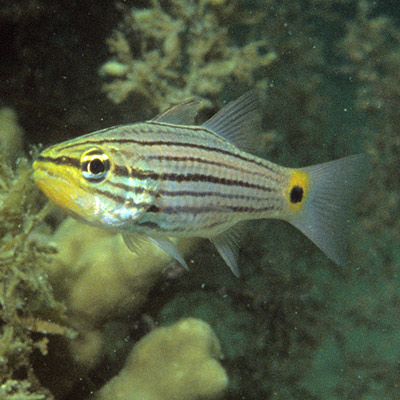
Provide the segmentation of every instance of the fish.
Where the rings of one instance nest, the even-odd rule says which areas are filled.
[[[203,124],[198,125],[194,123],[199,106],[199,100],[190,99],[169,108],[149,121],[115,126],[90,133],[52,146],[42,151],[33,164],[33,179],[45,195],[68,214],[84,223],[120,233],[129,249],[135,251],[142,239],[155,243],[188,270],[187,263],[172,238],[186,238],[197,237],[209,239],[235,276],[239,276],[238,260],[243,224],[248,220],[273,218],[286,221],[297,228],[338,265],[347,265],[349,261],[347,234],[349,230],[349,212],[365,184],[367,159],[366,154],[358,154],[316,165],[298,168],[283,167],[248,152],[260,139],[262,114],[257,92],[251,91],[228,104]]]

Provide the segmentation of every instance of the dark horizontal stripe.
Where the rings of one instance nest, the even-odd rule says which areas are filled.
[[[180,174],[171,173],[167,174],[163,174],[157,178],[155,177],[151,179],[160,179],[165,181],[182,182],[202,182],[233,186],[256,189],[267,192],[270,192],[276,190],[273,188],[264,186],[240,180],[229,179],[221,177],[217,177],[212,175],[196,174]]]
[[[78,168],[80,168],[80,160],[76,158],[64,156],[57,157],[53,157],[43,156],[39,155],[36,161],[41,162],[48,162],[52,163],[56,165],[65,165],[72,166]]]
[[[89,144],[93,145],[110,144],[122,145],[123,144],[136,144],[144,146],[174,146],[179,147],[194,148],[217,153],[227,155],[265,168],[273,172],[273,169],[260,160],[255,159],[246,157],[241,154],[233,153],[233,152],[216,147],[212,147],[200,144],[171,141],[150,140],[124,139],[119,139],[111,138],[109,139],[88,140],[83,143],[80,143],[80,145],[85,144],[85,145]],[[65,146],[61,149],[66,149],[70,147],[74,147],[76,144],[72,143]],[[205,130],[205,128],[199,127],[199,130]],[[192,128],[185,128],[187,129],[193,129]]]
[[[128,193],[141,194],[145,192],[155,196],[157,195],[157,192],[148,190],[142,186],[132,186],[122,183],[113,182],[110,178],[107,182],[107,184],[115,188],[121,189]]]
[[[214,196],[219,198],[223,198],[235,200],[239,200],[257,201],[259,200],[264,201],[268,201],[266,200],[272,201],[273,199],[269,199],[253,196],[244,195],[227,193],[213,192],[188,191],[187,190],[179,191],[169,191],[161,190],[157,193],[162,196],[176,197],[179,196],[186,197],[184,196],[197,197],[209,197]]]
[[[234,200],[239,199],[252,201],[256,201],[260,200],[264,201],[268,200],[273,201],[273,198],[268,199],[255,196],[251,196],[247,195],[224,193],[208,191],[194,191],[184,190],[178,191],[158,190],[147,190],[141,186],[131,186],[121,183],[116,183],[111,180],[106,182],[111,186],[116,188],[121,189],[128,193],[141,194],[145,192],[155,197],[161,196],[176,197],[206,197],[215,196],[213,197],[232,199]]]
[[[205,207],[179,206],[173,207],[166,207],[161,209],[161,212],[168,214],[184,213],[191,214],[209,213],[226,212],[252,213],[270,211],[276,209],[274,206],[270,206],[258,208],[253,207],[241,206],[231,206],[209,207],[210,206]]]
[[[135,221],[135,225],[155,230],[158,232],[162,231],[163,232],[167,233],[176,232],[185,232],[187,228],[184,224],[178,227],[174,227],[164,228],[159,225],[155,222],[151,221],[143,221],[137,220],[139,221]],[[212,229],[223,224],[223,223],[214,221],[212,223],[204,225],[199,225],[197,229],[202,231]]]
[[[147,158],[150,160],[152,159],[160,161],[164,161],[187,162],[196,162],[201,164],[214,165],[212,166],[222,167],[240,172],[246,174],[252,175],[259,176],[263,178],[271,180],[275,182],[277,181],[272,176],[268,176],[263,173],[255,171],[251,171],[240,168],[234,165],[230,165],[225,163],[220,162],[201,158],[197,157],[187,156],[179,156],[157,155],[152,155]]]
[[[149,221],[145,221],[141,222],[139,219],[137,222],[136,220],[134,224],[139,226],[149,228],[158,231],[165,231],[155,222]]]
[[[198,174],[185,174],[169,173],[159,174],[149,171],[145,171],[134,169],[132,169],[130,175],[128,167],[115,166],[113,172],[116,176],[123,177],[132,177],[139,180],[143,180],[147,179],[180,182],[206,182],[224,185],[236,186],[248,188],[258,189],[262,191],[271,192],[275,190],[274,188],[251,183],[246,181],[229,179],[221,177],[217,177],[212,175]]]
[[[270,192],[275,191],[275,189],[271,187],[267,187],[240,180],[236,180],[213,176],[214,175],[196,174],[188,174],[166,173],[160,175],[156,173],[132,169],[131,174],[129,174],[129,168],[116,166],[113,171],[118,177],[132,177],[139,180],[143,180],[147,179],[168,181],[177,182],[205,182],[232,186],[236,186],[261,190],[261,191]]]

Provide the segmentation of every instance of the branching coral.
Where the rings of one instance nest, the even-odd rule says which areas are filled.
[[[127,10],[124,19],[108,41],[109,48],[115,57],[103,65],[100,70],[101,75],[112,78],[112,82],[104,84],[104,90],[112,101],[120,103],[131,94],[143,96],[152,108],[161,109],[195,95],[209,101],[217,98],[223,89],[237,82],[244,86],[251,87],[257,86],[266,87],[266,76],[256,82],[254,74],[271,64],[276,57],[275,53],[267,51],[267,40],[254,41],[240,46],[234,44],[228,28],[228,21],[232,24],[237,15],[244,12],[236,2],[228,1],[203,0],[182,2],[178,0],[171,0],[163,4],[158,0],[152,0],[152,8]],[[250,24],[250,19],[242,18],[242,24]]]

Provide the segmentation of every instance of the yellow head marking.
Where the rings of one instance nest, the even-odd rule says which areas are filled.
[[[288,205],[291,212],[299,212],[302,208],[305,201],[307,197],[310,183],[309,178],[307,173],[301,170],[292,169],[290,174],[289,183],[287,189],[285,193],[285,197]]]
[[[66,211],[77,213],[76,209],[78,196],[76,179],[77,175],[76,168],[67,165],[62,167],[46,159],[35,161],[33,165],[34,174],[33,176],[36,183],[46,196],[60,207]]]
[[[108,155],[98,148],[93,148],[85,149],[86,146],[77,144],[75,148],[68,149],[68,151],[64,151],[56,145],[42,152],[33,165],[34,174],[33,175],[35,182],[47,197],[68,213],[78,218],[90,221],[95,213],[98,211],[103,203],[101,196],[96,193],[94,189],[105,182],[110,174],[111,166],[111,162]]]

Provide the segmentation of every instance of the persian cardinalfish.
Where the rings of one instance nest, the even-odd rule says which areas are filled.
[[[251,135],[255,138],[261,127],[260,112],[256,93],[250,92],[229,104],[200,126],[193,123],[199,104],[193,99],[174,106],[147,122],[116,126],[91,133],[53,146],[43,151],[33,165],[35,181],[43,192],[70,215],[88,224],[121,232],[125,242],[131,250],[135,249],[138,237],[143,237],[153,242],[187,268],[184,258],[170,237],[201,237],[210,239],[235,276],[239,275],[238,262],[240,222],[251,219],[272,218],[286,220],[298,228],[333,260],[340,265],[346,264],[346,245],[345,234],[349,204],[355,199],[364,180],[365,155],[357,155],[305,168],[286,168],[245,152]]]

